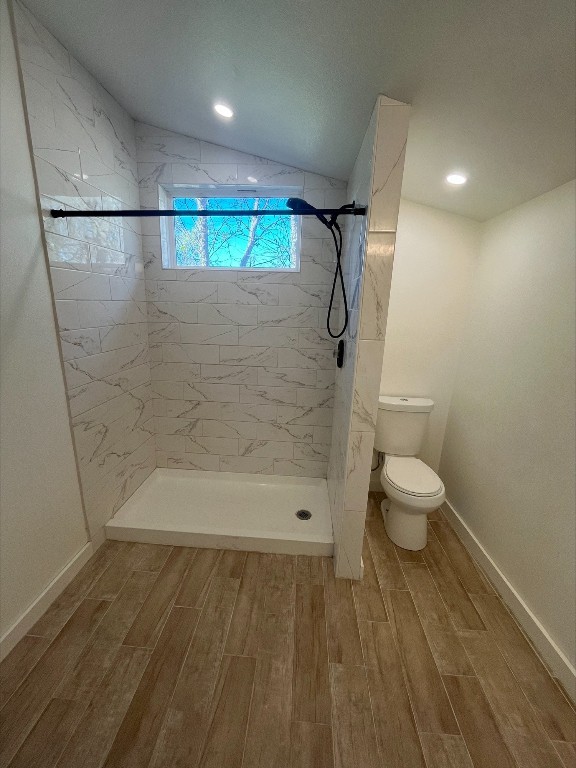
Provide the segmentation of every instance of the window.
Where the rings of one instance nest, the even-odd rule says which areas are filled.
[[[267,270],[298,271],[299,265],[300,218],[294,216],[268,215],[259,217],[239,216],[192,217],[176,216],[167,225],[168,260],[164,259],[165,265],[171,268],[198,269]],[[301,189],[264,187],[247,189],[222,185],[207,188],[195,187],[173,187],[164,189],[168,205],[178,211],[266,210],[287,209],[287,198],[302,195]]]

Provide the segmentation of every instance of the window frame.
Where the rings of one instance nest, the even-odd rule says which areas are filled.
[[[302,197],[303,187],[270,185],[206,184],[172,184],[170,185],[159,185],[159,207],[173,210],[173,198],[191,197],[212,198],[217,197],[242,198],[279,198]],[[197,271],[253,273],[257,274],[273,272],[284,273],[299,273],[301,268],[302,218],[297,216],[296,249],[296,267],[278,267],[266,268],[229,266],[225,267],[211,266],[181,266],[176,263],[175,217],[162,217],[161,222],[161,235],[162,269]]]

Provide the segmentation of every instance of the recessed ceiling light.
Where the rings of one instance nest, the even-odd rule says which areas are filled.
[[[214,104],[214,109],[221,117],[229,118],[233,117],[234,113],[232,109],[226,105],[219,103]]]
[[[459,173],[451,173],[446,176],[446,182],[453,185],[462,185],[466,183],[468,179],[466,175]]]
[[[258,181],[258,179],[252,176],[248,176],[247,179],[247,181],[253,183],[257,183]]]

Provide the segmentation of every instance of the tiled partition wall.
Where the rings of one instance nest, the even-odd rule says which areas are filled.
[[[189,270],[163,270],[159,219],[143,219],[143,232],[152,376],[156,422],[158,465],[174,468],[325,477],[331,438],[335,362],[333,357],[334,343],[326,332],[327,308],[335,265],[332,241],[327,230],[314,219],[303,219],[301,267],[298,273]],[[313,205],[335,207],[345,203],[346,183],[302,171],[191,138],[136,123],[141,207],[158,206],[158,184],[212,183],[254,185],[294,186],[302,188],[304,197]]]
[[[44,221],[75,442],[86,509],[93,539],[102,539],[102,526],[156,466],[141,241],[138,219],[52,219],[45,215]],[[134,121],[46,29],[23,7],[15,3],[17,38],[38,183],[44,214],[50,207],[89,210],[107,208],[138,207],[139,197],[136,175]]]
[[[350,324],[346,336],[345,366],[338,373],[336,381],[334,426],[328,478],[329,492],[335,539],[335,568],[338,576],[357,579],[362,577],[362,547],[377,411],[394,251],[410,106],[379,96],[348,186],[348,198],[370,206],[366,222],[357,220],[347,233],[345,258],[347,290],[350,297]]]

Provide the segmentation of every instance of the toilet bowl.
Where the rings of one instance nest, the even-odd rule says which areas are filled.
[[[387,497],[382,503],[381,507],[387,534],[392,541],[402,548],[410,550],[420,550],[426,546],[427,538],[427,514],[438,509],[445,500],[445,489],[443,483],[433,470],[420,460],[412,456],[385,455],[384,463],[380,479]]]

